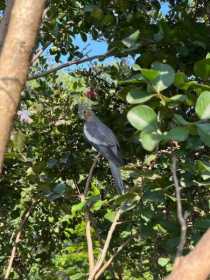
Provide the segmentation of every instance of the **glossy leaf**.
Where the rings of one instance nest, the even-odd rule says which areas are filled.
[[[146,79],[151,80],[149,81],[156,79],[159,75],[160,77],[160,72],[156,70],[152,69],[143,69],[142,67],[141,72],[142,74]]]
[[[187,75],[186,77],[185,73],[181,72],[177,72],[175,75],[175,79],[174,83],[176,87],[180,88],[184,87],[183,86],[187,81]]]
[[[164,90],[174,83],[175,78],[175,74],[174,70],[170,65],[157,62],[156,62],[151,65],[152,70],[153,69],[159,71],[160,74],[159,75],[156,79],[152,80],[151,83],[156,92],[159,92]]]
[[[122,43],[128,48],[130,48],[136,44],[138,40],[140,35],[140,31],[138,30],[136,31],[129,36],[122,40]]]
[[[153,126],[155,126],[157,122],[157,117],[155,112],[151,107],[144,105],[139,105],[134,107],[128,112],[127,117],[129,121],[136,129],[141,130]]]
[[[140,135],[140,141],[144,149],[151,152],[152,151],[157,147],[160,141],[160,137],[157,133],[156,131],[149,131],[143,130]]]
[[[197,76],[204,80],[207,80],[210,76],[210,59],[203,59],[205,60],[201,60],[195,63],[194,67],[194,71]]]
[[[180,142],[185,141],[188,137],[189,133],[189,129],[186,127],[174,127],[176,128],[172,128],[167,134],[167,138],[171,140],[180,141]]]
[[[198,131],[198,133],[202,141],[206,146],[210,147],[210,124],[206,123],[207,124],[198,123],[196,124]]]
[[[134,88],[132,89],[131,89],[128,93],[126,97],[126,99],[129,104],[136,104],[143,103],[149,100],[153,97],[155,96],[151,94],[149,94],[145,91],[141,90],[143,89],[138,88]]]
[[[204,91],[198,98],[196,103],[195,110],[197,114],[200,118],[201,119],[206,119],[210,118],[210,91]]]
[[[158,259],[158,263],[161,267],[165,267],[170,261],[170,259],[168,258],[164,258],[162,257]]]

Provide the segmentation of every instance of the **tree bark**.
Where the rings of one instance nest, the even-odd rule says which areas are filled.
[[[182,257],[178,257],[175,262],[174,267],[172,273],[164,280],[206,280],[210,273],[210,228],[203,236],[194,249],[186,256]]]
[[[8,26],[9,21],[12,7],[14,2],[14,0],[7,0],[6,2],[6,6],[3,18],[0,23],[0,52],[4,41],[4,39],[5,37],[7,32]]]
[[[0,56],[0,173],[1,175],[3,164],[4,156],[9,138],[14,117],[20,100],[21,92],[25,84],[31,59],[32,50],[35,44],[36,37],[40,24],[45,5],[46,0],[15,0],[11,12],[10,19],[6,35]]]

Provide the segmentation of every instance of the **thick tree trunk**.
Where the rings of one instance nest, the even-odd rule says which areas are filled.
[[[177,258],[172,273],[164,280],[206,280],[208,277],[210,273],[210,228],[203,236],[194,249],[186,256]]]
[[[30,63],[32,51],[35,44],[36,37],[40,24],[46,0],[15,0],[11,12],[9,23],[0,56],[0,174],[2,171],[3,161],[13,121],[20,99],[21,92],[25,84]]]

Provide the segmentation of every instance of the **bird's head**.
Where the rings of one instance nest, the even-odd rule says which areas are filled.
[[[84,119],[87,120],[92,117],[94,116],[94,115],[93,111],[86,109],[88,110],[84,110]]]
[[[94,116],[94,112],[89,108],[87,106],[81,105],[80,105],[78,109],[78,113],[80,117],[81,118],[87,120]]]

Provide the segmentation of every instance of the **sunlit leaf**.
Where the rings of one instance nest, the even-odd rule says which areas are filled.
[[[129,36],[122,40],[122,43],[128,48],[130,48],[136,44],[138,40],[140,35],[140,31],[138,30],[136,31]]]
[[[157,117],[155,112],[151,107],[144,105],[138,105],[130,110],[127,115],[127,117],[129,121],[136,129],[141,130],[142,130],[147,127],[154,126],[156,125],[157,121]]]
[[[196,103],[195,110],[197,114],[200,118],[201,119],[206,119],[210,118],[210,91],[204,91],[198,98]]]
[[[158,71],[159,72],[159,76],[155,79],[151,81],[151,83],[156,92],[158,92],[162,91],[172,85],[175,79],[175,74],[174,70],[170,65],[157,62],[156,62],[151,65],[151,68]]]
[[[161,138],[160,137],[157,133],[156,131],[147,131],[143,130],[140,135],[140,141],[144,149],[148,151],[152,151],[157,147],[159,143]]]

